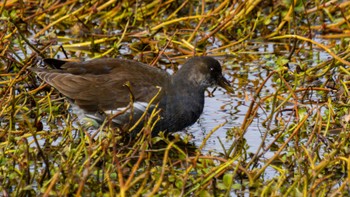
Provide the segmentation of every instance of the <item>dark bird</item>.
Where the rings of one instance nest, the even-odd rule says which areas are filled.
[[[193,57],[186,62],[173,76],[161,70],[136,61],[109,58],[107,59],[98,59],[82,62],[69,62],[53,59],[44,59],[45,63],[53,66],[58,69],[30,68],[30,70],[34,72],[43,80],[52,86],[75,103],[78,107],[84,111],[85,116],[95,119],[99,122],[103,122],[106,118],[112,116],[111,121],[113,125],[127,131],[141,118],[147,117],[158,104],[159,114],[159,120],[153,129],[152,134],[155,135],[160,131],[173,132],[181,130],[195,123],[203,112],[205,91],[207,87],[216,86],[220,86],[224,88],[229,92],[233,91],[228,81],[222,76],[222,69],[219,62],[211,57]],[[145,121],[143,121],[131,132],[139,132]]]

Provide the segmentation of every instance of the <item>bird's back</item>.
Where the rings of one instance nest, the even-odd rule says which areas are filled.
[[[82,62],[69,62],[59,65],[60,69],[31,68],[40,78],[57,89],[61,93],[74,101],[79,107],[88,112],[92,112],[100,110],[111,110],[127,106],[130,102],[132,97],[134,102],[149,102],[158,92],[160,87],[168,85],[170,77],[166,72],[135,61],[107,58],[109,59],[99,59]]]

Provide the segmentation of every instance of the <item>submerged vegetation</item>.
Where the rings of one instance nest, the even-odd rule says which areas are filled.
[[[350,103],[348,86],[350,73],[350,2],[337,0],[317,1],[298,0],[268,1],[189,0],[103,1],[94,0],[88,1],[29,1],[5,0],[0,2],[0,142],[0,191],[2,196],[59,196],[70,195],[171,196],[233,196],[253,195],[270,196],[331,196],[350,195],[350,156],[349,111]],[[221,108],[233,117],[226,121],[236,121],[234,126],[225,129],[227,137],[219,140],[218,149],[213,152],[203,151],[206,144],[224,124],[220,123],[205,135],[202,142],[193,148],[189,135],[168,137],[162,135],[152,138],[150,134],[151,123],[146,125],[143,133],[131,141],[127,141],[106,124],[96,129],[81,125],[74,114],[69,111],[70,105],[56,90],[38,80],[27,68],[42,66],[42,58],[90,59],[104,57],[115,57],[136,60],[168,70],[174,70],[187,58],[195,55],[205,55],[214,56],[222,62],[236,92],[227,96],[232,101]],[[247,138],[253,135],[260,139],[253,150]]]

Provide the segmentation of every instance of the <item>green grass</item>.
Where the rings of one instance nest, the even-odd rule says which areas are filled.
[[[0,142],[0,195],[23,196],[63,196],[67,195],[118,196],[226,196],[246,194],[264,196],[348,196],[350,191],[349,126],[349,85],[350,37],[350,3],[335,1],[192,1],[95,1],[27,1],[5,0],[0,3]],[[152,139],[150,135],[151,123],[145,126],[144,132],[132,141],[125,141],[116,130],[107,126],[94,130],[81,126],[74,115],[69,112],[69,105],[56,90],[40,82],[27,68],[39,65],[42,58],[90,59],[104,57],[117,57],[136,60],[156,66],[162,65],[175,70],[185,59],[194,55],[208,55],[218,57],[223,61],[225,69],[232,77],[238,92],[231,96],[247,105],[243,120],[238,127],[228,128],[228,138],[232,138],[232,146],[214,155],[202,149],[218,127],[207,133],[201,145],[193,148],[189,136],[168,138],[161,135]],[[246,134],[256,128],[260,129],[261,142],[253,152],[246,140]],[[248,77],[252,72],[260,74]],[[273,52],[267,46],[273,47]]]

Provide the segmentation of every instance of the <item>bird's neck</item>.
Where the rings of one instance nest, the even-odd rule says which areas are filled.
[[[179,73],[176,73],[171,80],[170,86],[169,90],[174,92],[170,93],[173,95],[177,95],[179,98],[186,97],[187,97],[188,101],[190,101],[197,102],[188,98],[194,97],[198,99],[200,98],[204,101],[204,93],[206,88],[201,86],[197,81],[193,80],[193,79],[189,74],[188,76],[183,73],[182,75],[176,75]]]
[[[168,122],[170,122],[174,125],[168,125],[168,130],[180,130],[195,123],[198,118],[203,111],[204,103],[204,91],[206,90],[199,87],[194,83],[183,80],[176,80],[176,78],[173,78],[168,89],[168,91],[165,96],[166,97],[163,101],[162,109],[166,111],[166,117],[162,117]]]

